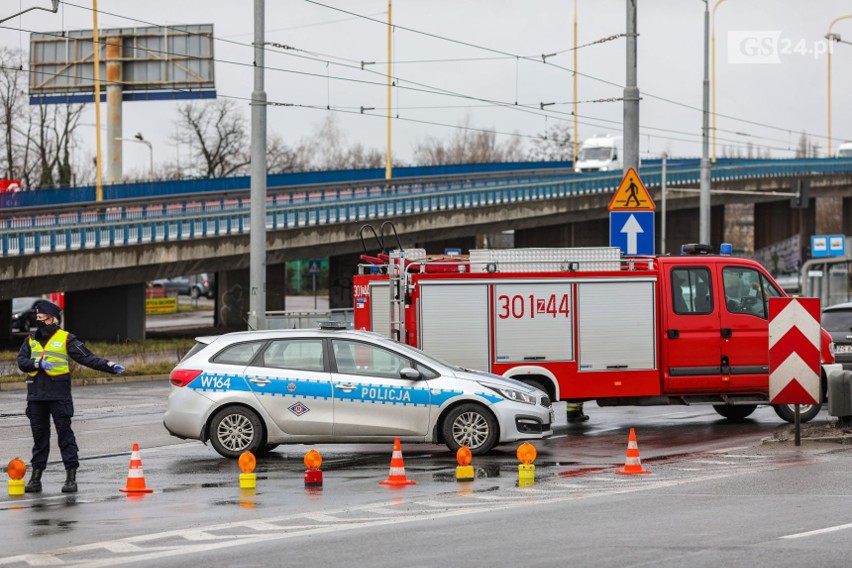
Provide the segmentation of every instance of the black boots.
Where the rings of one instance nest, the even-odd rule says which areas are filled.
[[[589,420],[589,416],[583,413],[582,409],[578,410],[569,410],[567,413],[567,419],[569,423],[575,423],[584,422]]]
[[[33,468],[30,480],[28,482],[25,487],[25,493],[40,493],[42,490],[42,486],[41,479],[44,469],[42,468]]]
[[[41,480],[44,469],[42,468],[33,468],[31,477],[25,487],[25,493],[42,493],[42,484]],[[64,493],[73,493],[77,492],[76,473],[76,468],[66,470],[66,479],[61,491]]]
[[[77,492],[76,473],[77,469],[66,469],[66,479],[64,484],[61,489],[62,493],[73,493]]]

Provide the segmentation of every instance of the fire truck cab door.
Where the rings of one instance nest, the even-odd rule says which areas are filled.
[[[782,292],[775,288],[766,276],[755,268],[744,266],[737,266],[732,258],[731,264],[719,265],[719,277],[724,286],[725,304],[721,311],[721,354],[728,367],[725,371],[729,374],[729,389],[744,391],[765,390],[768,378],[768,298],[783,296]]]
[[[668,303],[661,310],[667,316],[663,328],[665,393],[672,395],[705,392],[718,392],[722,384],[720,334],[720,297],[712,270],[706,266],[668,265],[661,286],[663,290],[661,302]]]

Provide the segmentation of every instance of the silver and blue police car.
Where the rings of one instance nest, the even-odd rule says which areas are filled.
[[[171,390],[164,418],[165,427],[175,437],[208,441],[223,457],[236,458],[246,450],[261,455],[284,443],[388,442],[398,437],[404,442],[444,443],[453,451],[465,445],[476,455],[484,454],[500,443],[550,437],[553,414],[548,396],[539,390],[514,380],[487,373],[463,369],[440,361],[418,350],[392,341],[372,332],[320,328],[315,330],[287,330],[240,332],[201,338],[170,374]]]

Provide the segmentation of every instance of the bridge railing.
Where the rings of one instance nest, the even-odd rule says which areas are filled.
[[[443,185],[427,183],[375,188],[348,188],[341,192],[312,196],[303,192],[290,192],[280,199],[274,195],[267,203],[266,227],[271,230],[374,220],[405,215],[471,208],[497,206],[526,202],[614,192],[623,177],[620,171],[609,174],[579,174],[514,177],[476,182],[461,180]],[[139,210],[138,205],[111,208],[101,211],[66,212],[16,217],[0,230],[0,253],[4,257],[209,238],[249,233],[250,211],[248,198],[224,198],[208,201],[196,197],[168,204],[152,204]],[[846,174],[852,173],[852,160],[814,159],[736,163],[713,167],[712,177],[715,181],[744,179]],[[667,184],[674,187],[699,184],[700,169],[694,163],[671,166],[667,172]],[[646,187],[660,186],[660,167],[648,167],[641,172]]]

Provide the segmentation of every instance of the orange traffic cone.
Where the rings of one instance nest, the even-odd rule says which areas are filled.
[[[395,437],[393,452],[390,467],[388,479],[378,482],[382,484],[394,486],[411,485],[416,484],[415,481],[407,479],[406,477],[401,448],[400,439]]]
[[[138,443],[134,443],[132,450],[126,487],[119,490],[126,493],[150,493],[154,490],[145,486],[146,485],[143,473],[142,462],[140,456]]]
[[[624,468],[616,472],[618,474],[632,475],[633,474],[647,474],[651,473],[650,471],[643,469],[640,459],[639,452],[634,429],[632,427],[630,430],[628,445],[626,453],[626,460]]]

